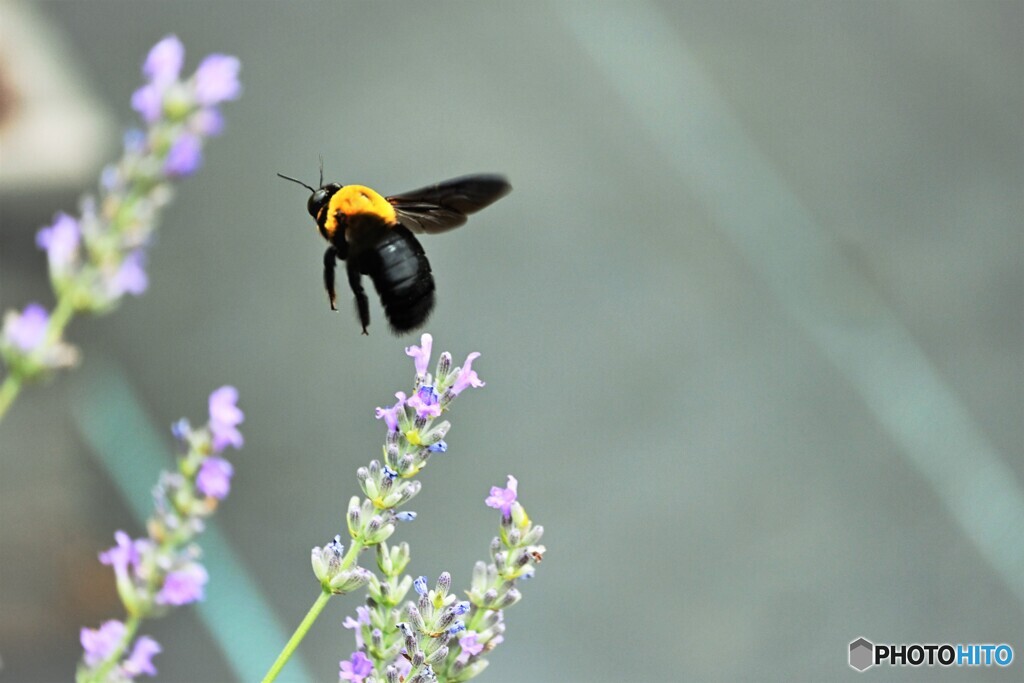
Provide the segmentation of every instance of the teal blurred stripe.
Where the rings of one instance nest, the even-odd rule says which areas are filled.
[[[861,272],[851,264],[834,237],[818,223],[756,145],[672,28],[672,23],[653,2],[551,3],[574,39],[619,94],[656,150],[708,207],[716,226],[725,233],[820,352],[843,374],[910,461],[944,501],[956,521],[1021,603],[1024,599],[1024,496],[1011,469],[985,436],[951,387],[946,384],[903,324]]]
[[[167,432],[174,416],[166,418],[167,428],[155,428],[152,419],[139,408],[142,404],[122,370],[114,362],[91,355],[75,382],[72,397],[72,411],[76,424],[99,462],[105,469],[132,511],[136,528],[140,528],[152,511],[151,491],[161,470],[171,466],[172,458],[162,433]],[[244,681],[259,681],[291,634],[282,629],[254,581],[248,574],[214,519],[210,519],[200,540],[204,563],[210,574],[206,600],[197,606],[200,617],[238,679]],[[283,681],[313,681],[297,655],[290,661]],[[205,416],[195,415],[193,422],[203,421]],[[184,652],[169,656],[188,656]]]

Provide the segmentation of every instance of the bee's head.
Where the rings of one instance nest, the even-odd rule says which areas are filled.
[[[307,210],[312,217],[317,221],[322,208],[326,206],[333,194],[341,188],[341,185],[336,183],[323,184],[323,158],[321,155],[320,160],[320,188],[316,189],[294,178],[278,173],[277,175],[282,178],[298,184],[308,189],[312,193],[307,203]]]
[[[327,205],[331,198],[342,186],[337,183],[330,183],[316,190],[311,189],[312,193],[307,202],[307,210],[314,219],[318,219],[320,213],[323,207]]]

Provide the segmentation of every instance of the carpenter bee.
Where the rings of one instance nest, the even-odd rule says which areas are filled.
[[[380,297],[385,314],[395,335],[423,326],[432,311],[435,301],[435,285],[430,265],[420,244],[413,233],[439,233],[464,225],[468,215],[477,212],[509,193],[512,187],[503,176],[488,174],[463,176],[406,193],[386,197],[365,186],[323,182],[323,168],[321,163],[320,188],[316,189],[298,180],[278,173],[279,177],[300,184],[312,193],[307,202],[307,210],[330,245],[324,255],[324,283],[332,310],[337,310],[335,288],[335,266],[338,259],[345,261],[349,285],[355,296],[358,313],[364,336],[370,321],[368,298],[361,283],[362,275],[369,276]]]

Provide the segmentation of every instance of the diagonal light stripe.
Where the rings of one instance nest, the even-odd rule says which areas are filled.
[[[1024,499],[1013,473],[976,425],[955,393],[940,377],[899,319],[861,274],[847,261],[833,237],[820,227],[758,149],[656,7],[650,2],[612,3],[552,3],[571,35],[633,110],[633,114],[682,181],[699,193],[714,219],[820,351],[858,391],[868,407],[948,507],[951,514],[1020,601],[1024,603]]]
[[[78,377],[72,399],[73,417],[85,440],[118,489],[135,517],[136,527],[141,527],[152,511],[152,491],[161,470],[173,464],[166,444],[148,416],[140,408],[141,403],[120,368],[109,360],[93,356]],[[198,604],[197,609],[214,643],[219,647],[239,681],[261,680],[276,653],[284,646],[289,636],[275,619],[272,609],[236,555],[214,519],[209,519],[199,540],[203,553],[203,562],[210,574],[206,600]],[[289,681],[308,681],[313,680],[297,655],[288,663]]]

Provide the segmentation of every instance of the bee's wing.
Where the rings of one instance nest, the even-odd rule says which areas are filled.
[[[470,175],[449,180],[424,188],[386,198],[395,208],[398,221],[413,232],[437,233],[452,229],[465,223],[468,215],[484,208],[512,191],[506,178],[499,175]]]

